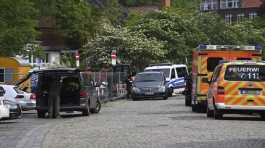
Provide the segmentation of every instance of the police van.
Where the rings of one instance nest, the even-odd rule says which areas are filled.
[[[170,95],[172,95],[172,93],[181,93],[184,91],[186,84],[185,79],[188,75],[188,73],[187,66],[183,64],[169,64],[165,63],[167,64],[152,64],[144,69],[144,71],[156,71],[163,72],[166,77],[167,86],[170,88]]]

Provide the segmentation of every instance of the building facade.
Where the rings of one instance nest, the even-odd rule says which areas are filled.
[[[215,11],[222,16],[223,16],[226,23],[230,24],[234,22],[238,23],[239,22],[245,19],[254,19],[255,17],[263,14],[262,10],[262,6],[264,2],[263,0],[203,0],[203,1],[200,6],[200,11],[205,12],[211,11]]]

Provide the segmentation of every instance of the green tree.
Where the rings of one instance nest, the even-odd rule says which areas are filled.
[[[59,33],[63,35],[67,45],[72,48],[77,49],[81,48],[88,40],[96,36],[100,32],[102,31],[102,24],[106,23],[106,22],[114,24],[118,23],[117,21],[121,14],[120,6],[117,0],[109,0],[99,1],[100,4],[95,4],[90,1],[86,0],[34,0],[38,8],[41,12],[41,16],[46,16],[51,17],[56,21],[56,26],[54,26]]]
[[[148,14],[137,22],[134,26],[130,26],[131,30],[140,32],[144,34],[149,38],[154,38],[161,42],[166,42],[165,51],[166,49],[166,56],[170,62],[179,63],[179,62],[184,63],[186,62],[186,58],[191,58],[191,50],[195,47],[200,43],[207,41],[207,36],[203,33],[197,27],[194,18],[194,11],[188,11],[181,9],[173,9],[169,10]]]
[[[83,53],[82,57],[87,57],[85,62],[89,62],[92,66],[102,65],[111,63],[111,51],[116,48],[119,60],[124,63],[128,63],[136,66],[142,69],[146,65],[150,63],[157,62],[164,58],[163,43],[159,42],[155,39],[149,39],[143,34],[139,32],[131,32],[125,28],[115,28],[110,25],[105,25],[104,28],[105,32],[89,42],[87,44],[83,49]]]
[[[1,49],[0,55],[5,56],[14,56],[14,55],[23,53],[23,50],[22,50],[26,43],[32,42],[36,40],[38,33],[36,30],[37,26],[37,16],[38,12],[34,7],[34,3],[31,2],[31,0],[1,0],[0,3],[0,51]]]

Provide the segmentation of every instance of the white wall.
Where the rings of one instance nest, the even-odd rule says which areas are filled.
[[[58,52],[49,52],[48,55],[48,63],[53,64],[59,65],[60,64],[61,56],[60,58],[60,53]]]

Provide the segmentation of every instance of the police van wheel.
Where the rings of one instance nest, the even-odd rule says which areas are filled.
[[[171,97],[173,96],[173,92],[174,92],[173,88],[169,88],[169,91],[168,96]]]

